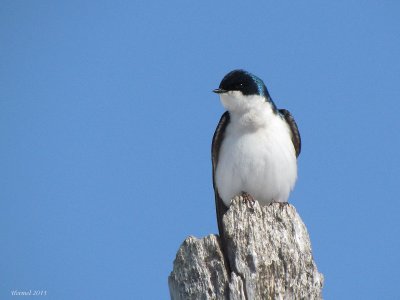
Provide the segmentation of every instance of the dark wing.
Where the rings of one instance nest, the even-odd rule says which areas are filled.
[[[215,176],[217,164],[218,163],[219,153],[222,142],[227,125],[229,124],[230,118],[229,112],[226,111],[222,116],[215,131],[212,142],[212,147],[211,151],[212,157],[212,164],[213,184],[215,195],[215,200],[217,220],[218,225],[219,233],[222,243],[224,243],[223,231],[222,224],[222,218],[224,214],[228,208],[224,204],[218,193],[218,192],[215,180]]]
[[[288,110],[284,109],[279,109],[279,113],[282,115],[289,126],[291,131],[291,137],[296,153],[296,157],[298,157],[301,151],[301,139],[299,131],[296,123],[293,117]]]

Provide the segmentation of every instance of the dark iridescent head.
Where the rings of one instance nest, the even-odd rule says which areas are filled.
[[[257,95],[264,96],[267,101],[271,101],[271,99],[267,89],[263,81],[258,77],[244,70],[234,70],[228,73],[222,80],[219,86],[219,88],[214,90],[214,92],[220,94],[225,93],[231,91],[240,91],[244,95]]]

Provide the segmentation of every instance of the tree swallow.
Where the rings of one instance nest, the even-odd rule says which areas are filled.
[[[223,114],[215,131],[212,142],[212,155],[213,183],[215,195],[217,218],[220,235],[223,241],[222,216],[227,210],[233,197],[242,194],[247,201],[258,200],[261,205],[266,205],[273,202],[287,202],[289,195],[295,184],[297,177],[297,159],[301,149],[301,141],[298,128],[292,115],[286,109],[277,109],[263,81],[255,75],[243,70],[234,70],[227,74],[222,80],[218,88],[212,91],[220,95],[220,100],[227,111]]]

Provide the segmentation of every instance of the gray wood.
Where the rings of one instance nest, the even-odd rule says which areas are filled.
[[[229,209],[223,217],[223,225],[229,258],[230,268],[226,267],[218,235],[212,235],[199,239],[188,237],[178,251],[172,271],[169,277],[169,284],[171,299],[229,299],[233,300],[274,299],[322,299],[323,275],[318,271],[312,255],[310,239],[304,224],[292,205],[276,203],[263,207],[256,202],[253,207],[243,202],[241,197],[235,197]]]

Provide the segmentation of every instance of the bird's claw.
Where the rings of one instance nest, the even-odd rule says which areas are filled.
[[[241,196],[242,198],[244,203],[249,205],[252,208],[254,206],[255,202],[255,200],[249,193],[242,191]]]
[[[269,205],[276,204],[278,204],[280,209],[282,209],[288,206],[289,204],[288,202],[272,201],[273,202],[269,203]]]

